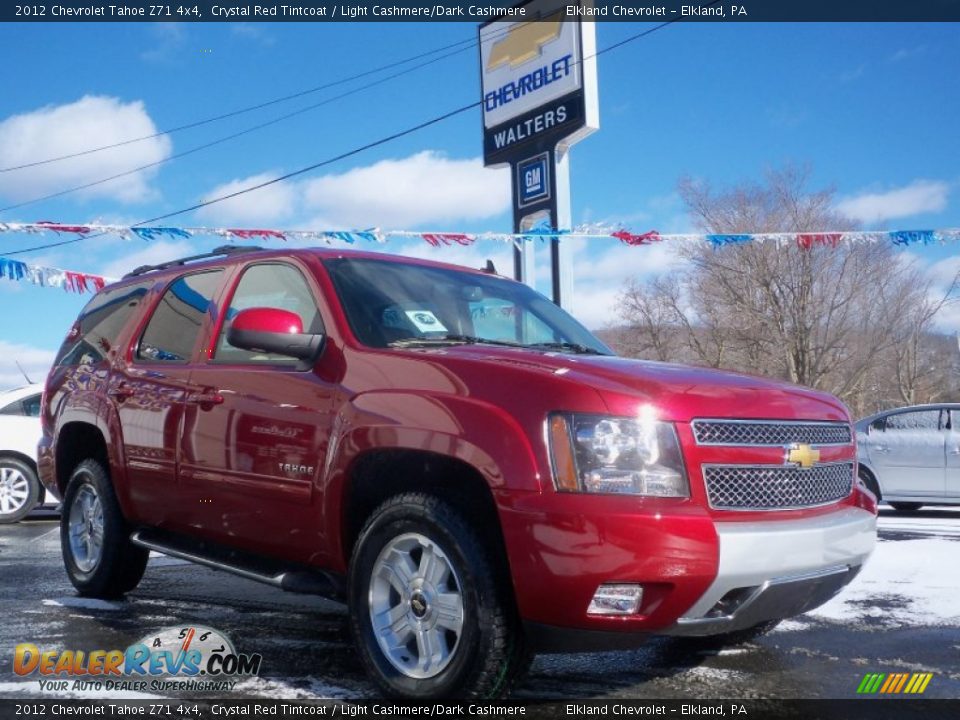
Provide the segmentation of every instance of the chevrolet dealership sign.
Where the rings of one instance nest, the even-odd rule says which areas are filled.
[[[531,148],[541,150],[562,141],[569,146],[599,127],[596,83],[595,36],[593,22],[582,22],[581,16],[569,12],[568,5],[576,9],[578,5],[554,0],[534,0],[518,6],[523,15],[486,23],[480,26],[480,49],[485,158],[487,165],[504,164],[529,153]]]

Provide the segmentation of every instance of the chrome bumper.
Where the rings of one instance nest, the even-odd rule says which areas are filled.
[[[672,635],[713,635],[745,629],[766,621],[791,617],[811,610],[827,602],[855,577],[873,549],[876,536],[876,516],[858,508],[847,508],[836,512],[801,520],[744,523],[717,523],[720,551],[718,575],[706,592],[674,625],[663,632]]]

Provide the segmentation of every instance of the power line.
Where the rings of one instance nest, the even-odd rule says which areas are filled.
[[[483,101],[477,101],[425,121],[416,125],[327,159],[243,189],[135,223],[133,228],[173,217],[237,197],[315,170],[408,135],[468,111],[481,105]],[[681,20],[674,18],[635,34],[598,51],[592,55],[583,57],[573,65],[595,58],[647,36]],[[102,232],[93,235],[77,237],[55,243],[41,245],[4,253],[5,256],[18,255],[70,244],[102,236],[106,234]],[[707,7],[718,4],[721,0],[715,0],[705,5]]]
[[[479,106],[480,100],[435,117],[411,127],[319,162],[249,187],[178,210],[141,221],[130,227],[137,227],[179,215],[233,198],[286,180],[339,161],[402,137],[443,121]],[[40,250],[66,245],[102,236],[107,233],[101,232],[96,234],[77,237],[55,243],[51,243],[10,252],[5,252],[4,256],[18,255]]]
[[[392,74],[334,96],[267,121],[175,154],[166,158],[86,183],[54,192],[0,208],[0,213],[60,197],[107,183],[169,162],[176,159],[188,156],[257,131],[350,96],[449,58],[470,49],[478,44],[474,40],[471,44],[401,71]],[[502,30],[486,34],[485,38],[505,36],[510,30]],[[132,140],[100,148],[105,149],[136,141]],[[63,157],[72,157],[89,153],[85,152]],[[464,44],[465,40],[460,42],[447,47]],[[156,137],[158,133],[140,139]],[[438,50],[423,54],[435,54]]]
[[[470,49],[465,47],[437,57],[399,72],[386,76],[331,97],[242,130],[172,155],[163,159],[153,162],[100,179],[0,208],[0,213],[24,207],[104,184],[196,153],[260,130],[366,90],[438,62]]]
[[[251,112],[295,99],[356,80],[428,57],[453,48],[460,49],[443,57],[448,57],[479,45],[479,40],[465,39],[454,43],[440,47],[359,73],[280,97],[242,108],[146,135],[88,149],[41,160],[0,168],[0,174],[38,166],[87,155],[198,127]],[[504,34],[508,31],[496,31],[485,36],[485,39]]]

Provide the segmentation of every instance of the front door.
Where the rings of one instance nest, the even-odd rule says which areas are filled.
[[[945,494],[947,499],[953,502],[960,502],[960,410],[950,409],[949,414],[950,421],[947,428],[945,453],[946,463]]]
[[[226,340],[228,325],[237,311],[255,307],[281,308],[299,314],[306,333],[324,331],[313,288],[301,271],[292,264],[273,262],[250,265],[243,271],[231,296],[209,360],[196,366],[189,379],[197,393],[187,405],[181,451],[180,489],[190,498],[194,530],[220,542],[259,553],[274,554],[306,562],[322,547],[318,496],[314,483],[322,471],[331,422],[332,388],[300,360],[232,347]]]

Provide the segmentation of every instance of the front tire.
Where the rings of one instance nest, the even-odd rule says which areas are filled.
[[[69,578],[80,595],[105,599],[116,598],[136,587],[143,575],[149,555],[148,551],[132,544],[129,539],[130,531],[120,509],[107,472],[99,462],[88,458],[77,465],[67,485],[61,516],[61,545],[66,570]]]
[[[41,495],[41,487],[35,470],[25,462],[15,458],[5,457],[0,459],[0,524],[9,524],[18,522],[28,515],[40,501]]]
[[[360,535],[352,554],[348,586],[352,630],[364,665],[382,692],[390,696],[422,700],[454,697],[495,698],[506,694],[518,676],[530,665],[502,559],[490,551],[460,512],[439,497],[422,493],[405,493],[390,499],[375,510]]]

